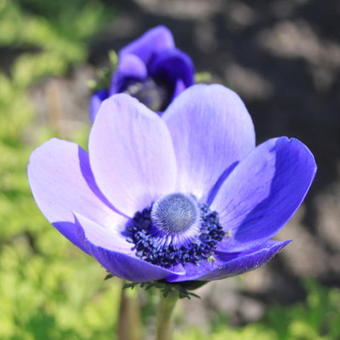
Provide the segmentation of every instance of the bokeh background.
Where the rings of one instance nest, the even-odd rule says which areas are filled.
[[[96,72],[109,64],[108,51],[117,50],[149,28],[159,24],[167,25],[172,31],[178,47],[191,55],[198,71],[210,73],[201,75],[201,79],[223,83],[238,92],[244,100],[254,120],[259,142],[271,137],[285,135],[300,138],[314,152],[319,168],[315,183],[302,208],[280,234],[280,239],[294,239],[293,243],[266,266],[243,276],[212,283],[199,290],[202,300],[182,301],[176,311],[176,340],[218,339],[319,340],[340,339],[340,130],[340,2],[336,0],[276,0],[272,1],[230,0],[97,0],[0,0],[0,339],[20,340],[41,339],[115,339],[120,283],[117,279],[104,281],[105,272],[96,262],[79,251],[55,231],[40,214],[32,199],[26,177],[26,167],[29,155],[35,147],[52,136],[73,140],[86,147],[88,128],[88,81],[96,78]],[[143,321],[149,335],[153,332],[155,296],[140,295]]]

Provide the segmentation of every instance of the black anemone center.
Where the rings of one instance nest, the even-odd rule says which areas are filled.
[[[124,92],[127,93],[136,98],[152,110],[157,112],[165,109],[169,102],[170,92],[166,86],[161,84],[156,83],[153,79],[149,78],[143,82],[139,81],[131,82],[126,88]]]
[[[199,213],[197,203],[191,197],[178,193],[166,195],[154,203],[151,212],[151,216],[152,222],[156,228],[167,233],[172,234],[182,232],[187,230],[196,222],[199,217]]]
[[[218,214],[210,209],[207,205],[198,203],[195,198],[180,194],[172,194],[164,197],[157,201],[150,207],[146,208],[142,211],[136,213],[132,220],[128,223],[126,230],[128,234],[127,240],[132,244],[132,249],[136,251],[136,255],[144,260],[163,267],[170,267],[179,264],[183,264],[190,263],[199,264],[201,260],[209,259],[214,252],[217,245],[223,238],[225,234],[222,227],[219,222]]]

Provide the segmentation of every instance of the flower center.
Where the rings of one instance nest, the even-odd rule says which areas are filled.
[[[135,250],[137,256],[144,260],[163,267],[170,267],[179,264],[183,264],[190,263],[199,264],[201,260],[209,259],[217,245],[223,238],[225,234],[222,227],[219,222],[218,214],[210,209],[207,205],[198,203],[194,197],[178,193],[174,193],[160,198],[150,207],[136,213],[126,226],[127,239],[132,245],[132,249]]]
[[[166,87],[156,83],[155,81],[150,78],[142,82],[138,81],[130,83],[126,88],[124,92],[127,93],[136,98],[152,110],[158,112],[164,110],[167,105],[169,101],[169,92]]]
[[[153,204],[151,212],[151,219],[154,226],[161,231],[169,234],[173,234],[183,232],[189,229],[199,218],[199,211],[198,206],[194,199],[190,197],[183,194],[177,193],[167,195],[161,198]]]

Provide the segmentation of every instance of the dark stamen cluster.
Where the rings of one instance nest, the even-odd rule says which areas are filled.
[[[167,88],[161,84],[156,83],[153,79],[149,78],[143,82],[139,81],[131,82],[126,88],[123,92],[127,93],[136,98],[141,102],[154,111],[163,111],[167,105],[169,100],[168,98],[170,94]]]
[[[218,216],[216,212],[210,210],[207,205],[200,205],[200,212],[201,216],[200,227],[200,233],[192,240],[182,245],[176,244],[164,245],[160,246],[159,241],[152,232],[151,208],[147,208],[140,212],[137,212],[127,227],[129,234],[128,241],[134,244],[137,256],[151,263],[164,267],[170,267],[179,264],[192,263],[199,264],[200,260],[209,259],[218,242],[222,240],[224,232],[219,222]]]

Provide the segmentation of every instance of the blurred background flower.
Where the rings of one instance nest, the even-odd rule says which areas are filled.
[[[122,92],[127,93],[139,100],[152,110],[160,113],[165,110],[172,100],[181,93],[184,89],[193,84],[194,74],[194,68],[190,57],[175,47],[174,39],[170,31],[165,26],[158,26],[149,30],[139,38],[129,44],[119,51],[117,58],[117,63],[116,67],[109,76],[109,84],[104,85],[104,88],[100,88],[91,96],[90,103],[90,118],[93,122],[101,102],[111,95]]]
[[[199,291],[203,301],[186,301],[177,312],[177,339],[205,339],[208,331],[212,339],[300,339],[338,339],[340,332],[339,312],[340,298],[340,238],[339,227],[340,197],[339,164],[340,107],[339,90],[340,55],[339,4],[337,0],[328,1],[306,0],[259,2],[244,0],[186,0],[74,1],[18,0],[0,0],[0,266],[0,312],[1,316],[0,339],[104,339],[111,338],[116,321],[116,311],[119,298],[119,287],[115,280],[101,281],[105,275],[99,266],[60,236],[46,222],[35,205],[28,187],[25,170],[29,155],[34,148],[52,136],[70,139],[85,147],[88,130],[88,102],[90,95],[86,81],[95,78],[96,70],[108,65],[108,52],[113,49],[118,51],[152,27],[163,24],[171,30],[178,48],[191,56],[198,71],[209,71],[215,79],[237,91],[245,101],[256,125],[258,142],[280,135],[295,136],[304,142],[314,153],[318,162],[318,175],[303,207],[287,227],[280,232],[279,238],[299,240],[294,242],[266,266],[243,276],[212,283]],[[154,296],[141,297],[143,321],[152,330]]]

